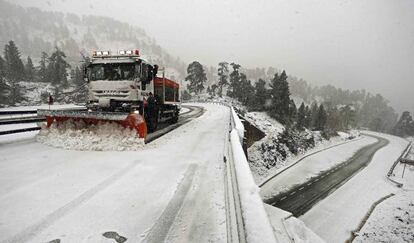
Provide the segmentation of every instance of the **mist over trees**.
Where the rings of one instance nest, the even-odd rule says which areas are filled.
[[[107,50],[111,49],[115,51],[118,49],[140,49],[142,54],[148,57],[148,61],[156,63],[161,66],[172,67],[180,72],[176,74],[181,74],[185,73],[185,64],[178,57],[174,57],[165,51],[153,38],[149,37],[143,29],[135,26],[106,17],[94,16],[80,16],[75,14],[44,11],[37,8],[24,8],[8,2],[0,0],[0,46],[4,46],[11,38],[20,48],[21,55],[25,57],[30,56],[35,64],[42,58],[42,53],[50,53],[56,46],[65,53],[67,62],[73,66],[78,65],[81,59],[80,53],[88,54],[93,50],[97,50],[102,49]]]
[[[393,127],[392,133],[396,135],[404,137],[409,136],[414,136],[414,122],[410,112],[406,111],[404,111],[401,116],[394,128]]]
[[[175,78],[184,80],[186,65],[178,58],[173,58],[158,45],[153,38],[148,37],[143,29],[105,17],[83,16],[44,11],[34,8],[25,8],[0,0],[0,46],[4,46],[0,61],[0,103],[4,105],[12,105],[24,102],[26,90],[21,81],[31,81],[52,85],[57,100],[74,95],[67,92],[79,93],[77,100],[84,96],[85,89],[79,65],[80,53],[117,43],[118,48],[120,43],[127,47],[137,47],[157,64],[175,68],[183,76]],[[195,73],[187,76],[189,91],[183,91],[183,98],[189,98],[191,91],[198,94],[206,91],[212,96],[220,97],[227,95],[239,101],[250,110],[266,112],[286,125],[300,129],[319,129],[323,126],[326,130],[338,130],[358,127],[387,132],[395,130],[398,116],[387,100],[379,94],[372,94],[364,90],[348,90],[337,88],[331,85],[313,86],[304,80],[287,75],[285,71],[273,67],[248,69],[239,64],[222,61],[215,67],[205,67],[199,63]],[[322,118],[322,123],[315,121]],[[323,105],[323,111],[319,108]],[[324,117],[326,112],[326,122]]]
[[[226,90],[226,95],[239,101],[251,111],[264,111],[277,120],[287,126],[302,130],[306,128],[312,130],[321,130],[328,134],[353,128],[365,128],[376,131],[391,132],[397,121],[397,114],[386,99],[379,94],[374,95],[364,90],[346,90],[329,85],[321,86],[312,86],[304,80],[287,75],[285,70],[281,70],[271,67],[267,68],[245,69],[239,63],[219,62],[217,69],[211,68],[203,68],[207,72],[206,76],[213,80],[205,80],[209,84],[206,90],[209,95],[221,97],[224,95],[223,90]]]

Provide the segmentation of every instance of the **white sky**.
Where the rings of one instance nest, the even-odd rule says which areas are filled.
[[[264,67],[273,66],[286,69],[288,73],[305,79],[315,84],[325,84],[330,83],[339,87],[355,89],[364,88],[372,92],[379,92],[392,101],[392,105],[400,111],[404,109],[414,111],[414,14],[414,0],[355,0],[351,1],[329,0],[258,0],[254,1],[240,0],[176,0],[172,1],[150,0],[125,0],[121,1],[107,0],[31,0],[18,0],[13,2],[28,6],[37,6],[47,10],[67,11],[82,14],[106,15],[141,27],[171,54],[179,56],[188,63],[196,59],[204,64],[216,66],[218,62],[224,60],[237,62],[246,67]]]

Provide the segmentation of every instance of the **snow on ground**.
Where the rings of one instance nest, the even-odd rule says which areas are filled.
[[[361,148],[370,144],[375,143],[377,139],[365,136],[360,139],[352,141],[320,152],[306,158],[279,174],[261,187],[261,194],[264,199],[270,198],[273,196],[288,190],[296,185],[305,183],[307,181],[311,178],[318,175],[322,171],[327,170],[349,159]]]
[[[352,233],[358,226],[374,202],[391,193],[396,193],[399,189],[387,179],[386,174],[394,162],[400,155],[407,145],[407,141],[401,138],[385,134],[370,132],[365,132],[388,139],[390,143],[376,152],[373,157],[371,163],[334,192],[317,204],[304,215],[299,218],[305,222],[305,224],[321,237],[328,242],[344,242],[351,237]]]
[[[354,242],[414,242],[414,166],[406,166],[404,173],[404,178],[402,173],[404,168],[403,164],[399,163],[394,171],[395,177],[399,182],[403,183],[403,188],[395,192],[396,195],[379,204],[375,209],[355,239]],[[411,150],[407,158],[414,157],[414,149]]]
[[[137,131],[129,128],[125,128],[118,124],[105,122],[97,125],[85,126],[85,124],[81,122],[76,122],[69,120],[59,124],[54,123],[50,128],[46,128],[44,124],[36,139],[37,141],[50,146],[72,150],[85,150],[108,151],[138,150],[145,145],[144,139],[139,137]]]
[[[328,140],[322,137],[320,132],[307,130],[300,133],[293,131],[287,138],[297,150],[297,154],[292,153],[288,147],[280,141],[279,135],[285,130],[284,126],[264,112],[248,112],[244,114],[244,118],[249,122],[264,132],[266,136],[252,145],[248,150],[249,162],[253,175],[257,184],[259,184],[268,177],[274,175],[287,166],[288,166],[307,155],[354,138],[359,137],[359,131],[354,130],[349,132],[338,132],[338,136],[332,137]]]
[[[181,107],[180,112],[180,114],[186,113],[190,111],[190,109],[186,107]]]
[[[276,237],[278,242],[282,243],[286,242],[305,243],[324,243],[325,241],[323,240],[313,232],[300,220],[293,216],[291,213],[275,207],[265,204],[265,208],[272,225]]]
[[[284,131],[284,126],[274,119],[269,116],[266,112],[247,112],[244,116],[245,119],[252,124],[253,124],[262,131],[267,134],[278,134]]]
[[[333,146],[340,145],[340,144],[349,142],[349,136],[346,137],[336,136],[326,140],[321,138],[319,139],[315,139],[315,147],[307,150],[302,150],[296,155],[289,153],[285,160],[280,160],[274,167],[269,169],[265,167],[261,166],[254,166],[251,162],[252,169],[255,173],[254,174],[256,182],[260,184],[268,178],[278,173],[283,170],[292,165],[299,160],[314,153],[324,150]],[[263,156],[261,152],[256,148],[260,143],[253,145],[249,150],[249,157],[251,161],[259,160]],[[268,155],[271,156],[271,153]]]
[[[0,242],[48,242],[57,238],[64,242],[102,242],[110,241],[102,236],[103,232],[114,231],[127,238],[129,242],[140,242],[149,235],[157,224],[163,226],[153,233],[157,235],[165,234],[168,241],[189,242],[226,242],[226,221],[224,191],[223,161],[225,137],[228,131],[229,109],[223,106],[205,104],[206,112],[200,117],[176,129],[147,145],[138,151],[86,151],[66,150],[49,146],[36,142],[32,136],[18,142],[3,142],[0,147]],[[184,181],[191,183],[186,194],[175,193]],[[171,225],[162,225],[170,217],[175,217]],[[176,209],[175,214],[162,213],[167,209]]]

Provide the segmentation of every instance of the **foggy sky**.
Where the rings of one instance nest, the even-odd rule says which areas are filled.
[[[216,66],[219,61],[234,61],[249,68],[274,66],[280,69],[286,69],[288,74],[303,78],[313,84],[332,84],[339,87],[354,89],[365,89],[374,93],[378,92],[387,97],[398,111],[407,110],[414,112],[414,0],[357,0],[351,1],[329,0],[267,0],[248,1],[244,0],[171,0],[167,1],[155,0],[125,0],[121,1],[107,0],[18,0],[13,2],[26,6],[36,6],[46,10],[66,11],[82,14],[104,15],[136,25],[142,28],[170,53],[181,58],[187,63],[198,59],[202,64]]]

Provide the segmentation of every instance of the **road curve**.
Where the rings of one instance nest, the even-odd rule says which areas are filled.
[[[190,110],[181,114],[180,115],[178,122],[174,124],[171,124],[167,122],[166,123],[160,124],[158,130],[152,133],[148,134],[148,135],[145,140],[145,143],[149,143],[160,137],[181,126],[196,118],[200,117],[205,112],[204,108],[199,106],[195,106],[183,105],[183,107],[185,107],[189,109]]]
[[[337,189],[370,163],[373,156],[377,151],[388,144],[389,140],[376,136],[368,135],[377,139],[378,141],[372,144],[366,146],[358,150],[351,158],[344,162],[339,164],[334,167],[322,172],[317,176],[309,180],[305,183],[297,185],[288,191],[279,194],[265,201],[267,203],[290,212],[297,217],[304,214],[306,212],[314,205],[321,200]]]

